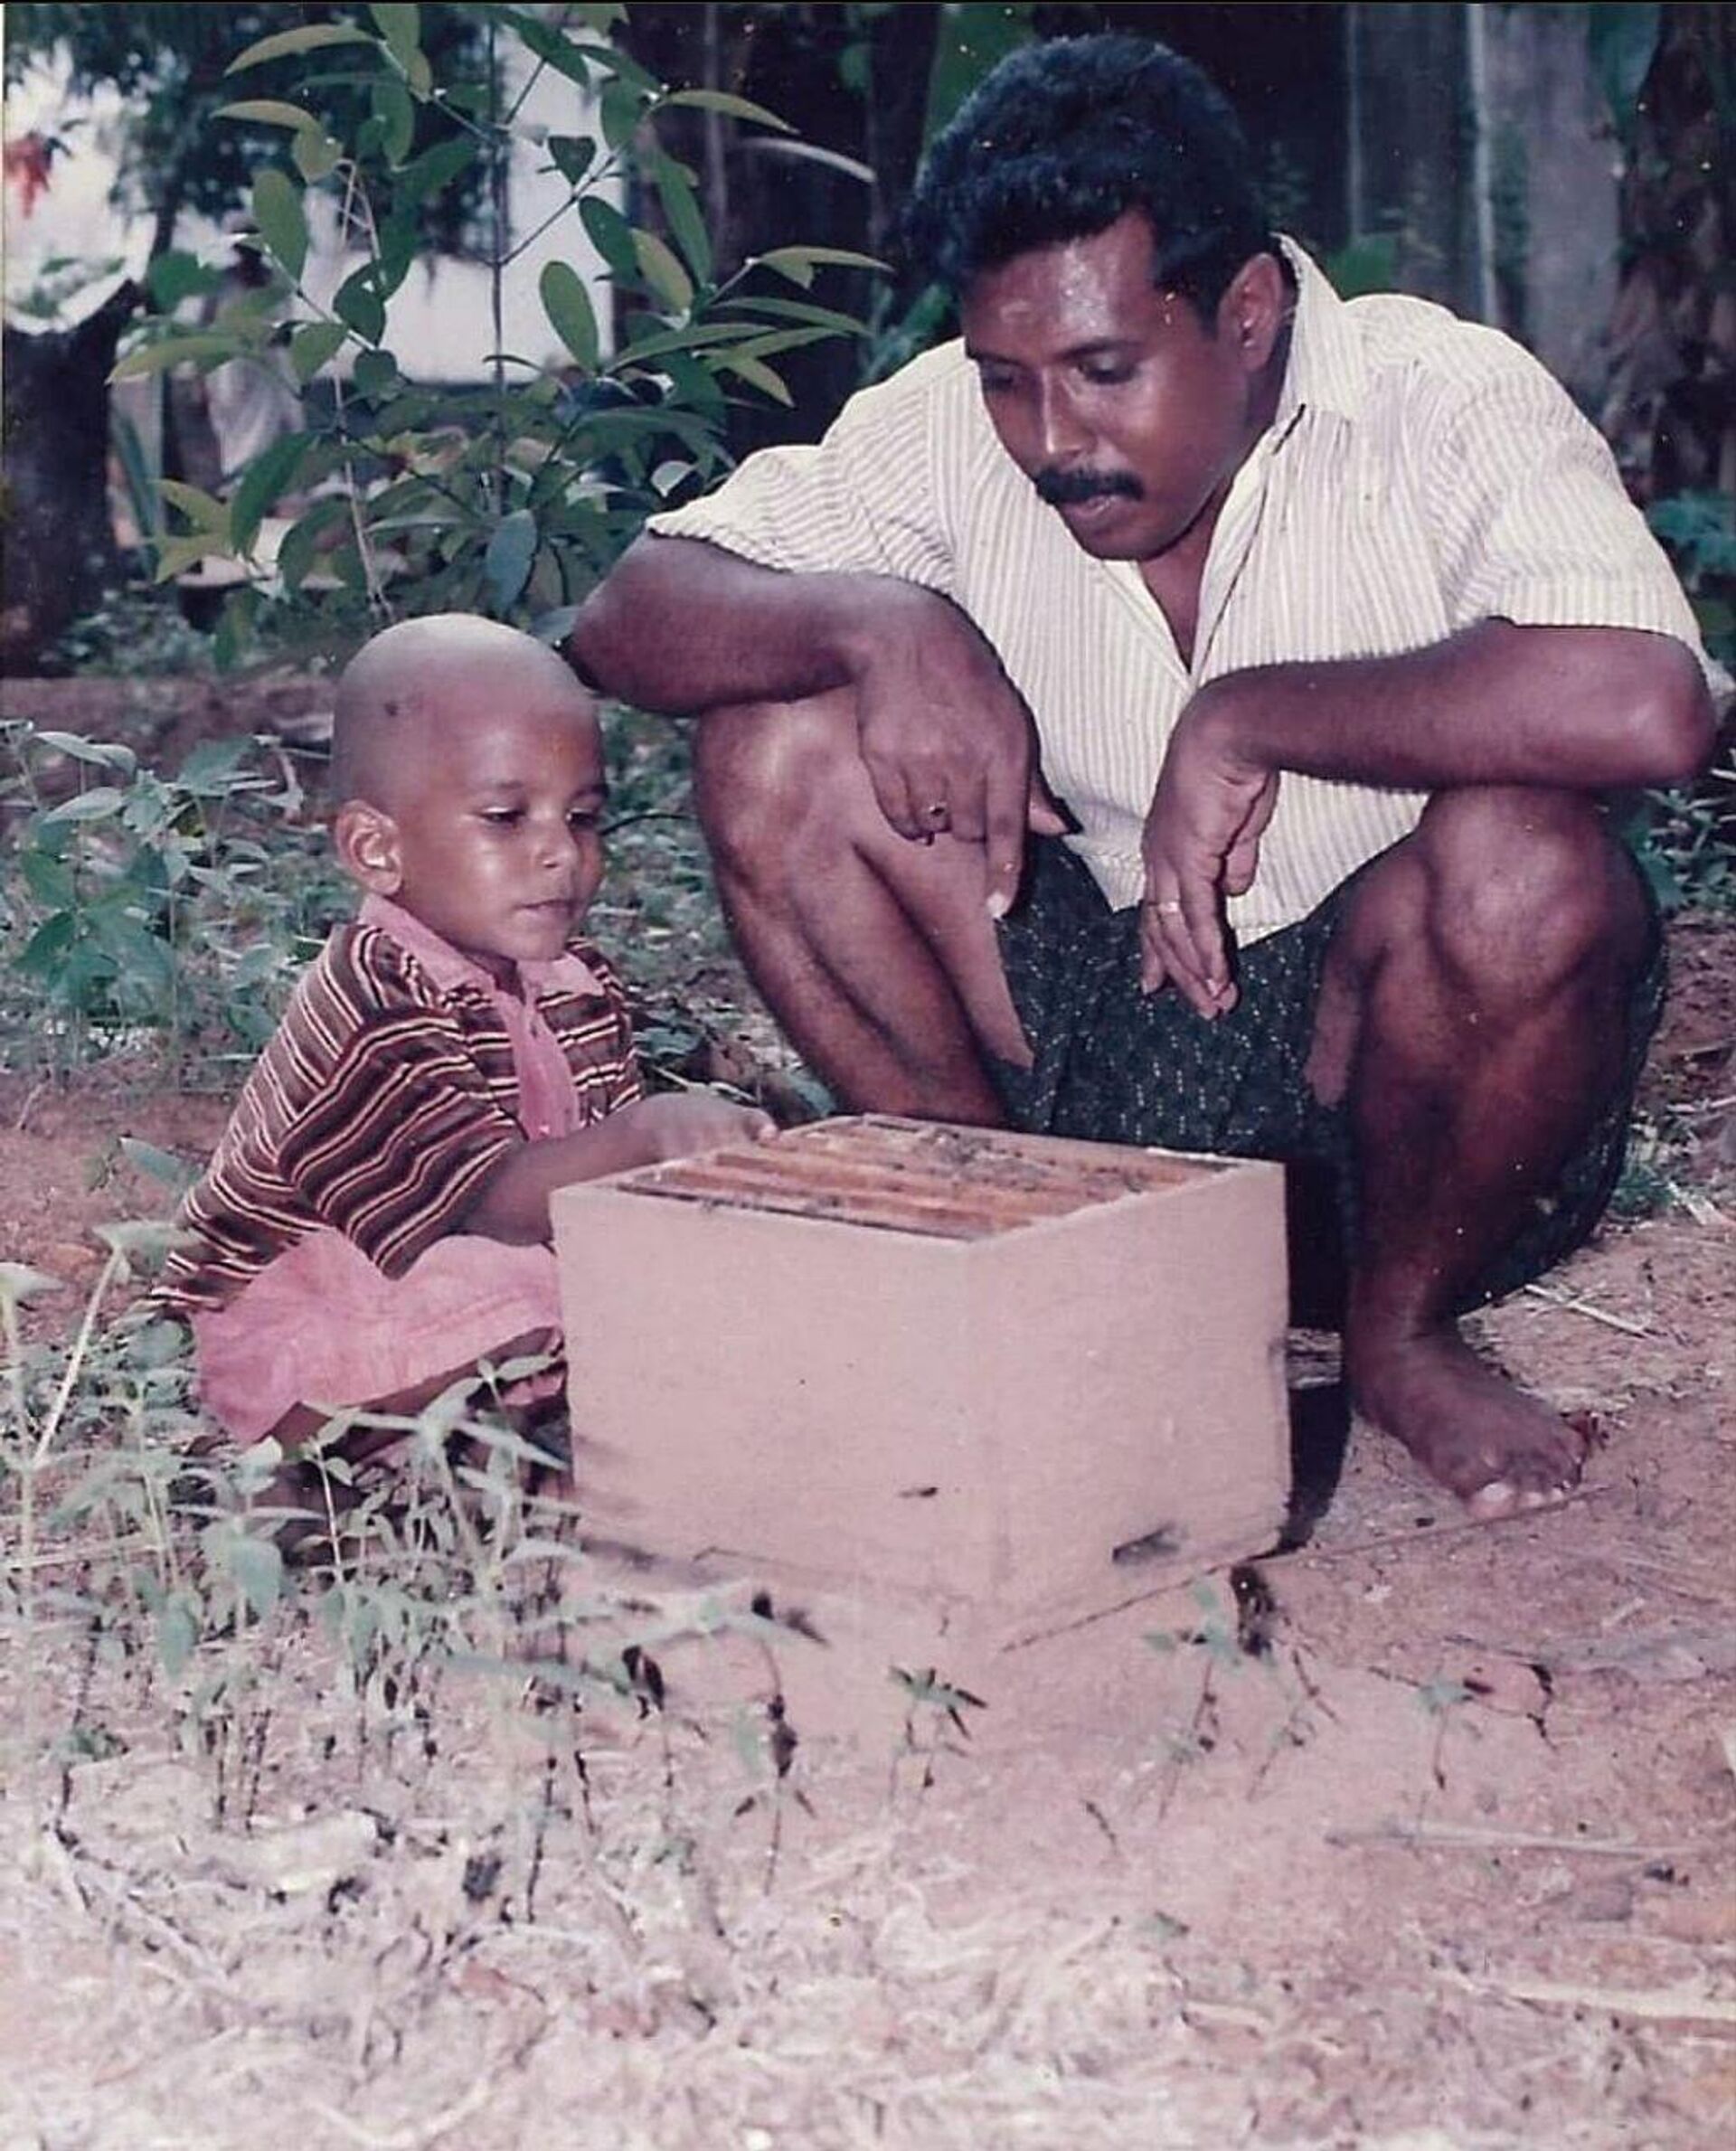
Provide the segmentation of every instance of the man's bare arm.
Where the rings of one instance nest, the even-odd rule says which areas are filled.
[[[793,701],[844,685],[855,678],[863,661],[863,642],[887,598],[877,587],[891,579],[847,573],[796,576],[760,566],[703,541],[646,534],[638,538],[580,609],[567,650],[579,670],[608,692],[638,706],[675,715],[693,715],[715,706],[764,701]]]
[[[1399,656],[1272,665],[1225,675],[1203,690],[1188,717],[1211,726],[1231,755],[1260,767],[1359,783],[1429,789],[1460,784],[1518,784],[1593,790],[1674,782],[1695,774],[1712,751],[1716,726],[1701,666],[1684,645],[1665,635],[1613,627],[1519,627],[1494,618],[1426,647]]]
[[[795,702],[841,686],[854,688],[863,759],[889,825],[910,840],[929,839],[940,832],[986,845],[986,893],[992,910],[1005,910],[1018,885],[1026,825],[1053,833],[1065,825],[1034,777],[1034,733],[1028,711],[977,627],[943,596],[897,578],[861,573],[788,573],[759,566],[702,541],[641,536],[581,609],[568,650],[578,668],[607,692],[646,707],[682,715],[741,703]]]
[[[1171,978],[1205,1014],[1218,1013],[1231,998],[1221,922],[1222,895],[1241,893],[1254,880],[1260,840],[1283,773],[1425,790],[1466,785],[1520,785],[1592,791],[1681,780],[1705,764],[1716,738],[1712,701],[1693,653],[1669,637],[1621,628],[1521,627],[1491,619],[1437,644],[1397,656],[1269,665],[1222,675],[1195,695],[1173,737],[1145,830],[1146,887],[1142,934],[1147,989]]]

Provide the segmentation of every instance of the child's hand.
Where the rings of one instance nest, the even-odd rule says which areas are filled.
[[[708,1150],[764,1140],[776,1133],[775,1125],[765,1112],[738,1104],[707,1090],[660,1094],[642,1100],[610,1118],[631,1127],[635,1139],[645,1139],[646,1162],[659,1162]]]

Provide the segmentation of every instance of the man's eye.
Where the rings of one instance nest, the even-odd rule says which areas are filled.
[[[1098,362],[1081,366],[1080,370],[1081,378],[1090,385],[1115,385],[1126,382],[1132,377],[1134,369],[1129,363],[1116,362]]]
[[[983,367],[978,369],[979,385],[984,395],[998,395],[1011,392],[1014,385],[1014,376],[1006,372]]]

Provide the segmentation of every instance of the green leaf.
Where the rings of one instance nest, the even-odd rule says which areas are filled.
[[[23,854],[20,862],[21,875],[30,894],[42,908],[57,910],[72,908],[77,902],[77,887],[72,873],[64,861],[43,851],[32,849]]]
[[[637,283],[639,269],[632,229],[618,210],[597,195],[587,196],[580,205],[580,221],[612,276],[619,282],[631,286]]]
[[[49,729],[42,729],[33,732],[35,741],[54,752],[88,765],[117,769],[125,774],[132,774],[137,767],[137,756],[132,749],[122,742],[93,741],[83,736]]]
[[[287,590],[297,592],[317,558],[320,539],[335,526],[347,521],[351,511],[348,502],[328,495],[316,502],[294,525],[286,537],[278,555],[278,572]]]
[[[596,371],[599,356],[599,331],[592,302],[583,280],[569,264],[557,260],[547,263],[539,278],[539,291],[549,322],[577,363],[588,373]]]
[[[250,461],[231,497],[230,512],[231,542],[235,552],[244,557],[250,556],[261,520],[291,483],[311,442],[308,435],[298,431],[289,433],[270,443]]]
[[[335,171],[343,157],[341,145],[322,130],[303,130],[296,135],[291,145],[291,159],[304,181],[309,184],[316,184]]]
[[[0,1261],[0,1304],[14,1306],[42,1295],[65,1288],[63,1280],[20,1263]]]
[[[274,1540],[239,1535],[231,1540],[227,1550],[230,1572],[254,1618],[262,1619],[274,1609],[281,1594],[284,1571],[283,1557]]]
[[[655,232],[636,228],[632,234],[637,265],[644,280],[670,310],[683,315],[690,311],[694,297],[694,286],[683,265],[665,242]]]
[[[112,382],[156,373],[184,362],[212,364],[241,355],[248,348],[243,340],[231,335],[203,332],[186,335],[169,336],[135,349],[117,363],[108,378]]]
[[[675,160],[659,152],[650,166],[670,229],[697,283],[707,283],[712,276],[713,257],[709,233],[696,196],[685,172]]]
[[[119,813],[126,803],[126,793],[114,787],[95,787],[43,813],[40,818],[40,826],[47,827],[110,819]]]
[[[681,107],[704,109],[750,121],[785,134],[794,134],[797,131],[791,124],[766,108],[750,99],[724,90],[706,88],[677,90],[660,99],[660,107]]]
[[[159,1612],[157,1621],[157,1643],[159,1658],[165,1674],[170,1680],[177,1679],[184,1670],[196,1647],[198,1638],[196,1624],[184,1601],[177,1597],[167,1600]]]
[[[793,397],[781,378],[760,360],[734,350],[720,350],[714,354],[712,362],[716,366],[728,369],[741,379],[761,391],[784,406],[793,408]]]
[[[540,59],[567,79],[588,90],[592,84],[591,62],[609,58],[606,47],[579,45],[535,16],[520,10],[503,10],[530,50]]]
[[[250,736],[242,734],[203,741],[185,757],[175,781],[184,790],[197,797],[221,797],[231,789],[236,773],[252,752],[253,742]]]
[[[156,558],[152,579],[156,583],[167,582],[208,557],[225,555],[230,552],[226,533],[207,532],[183,537],[160,538],[152,542]]]
[[[535,516],[529,509],[521,509],[504,517],[491,535],[485,556],[484,571],[492,604],[498,614],[507,612],[527,583],[538,544],[538,529]]]
[[[370,12],[393,58],[407,70],[420,50],[420,9],[412,0],[371,0]]]
[[[414,105],[403,83],[395,78],[388,78],[375,83],[371,97],[372,109],[381,124],[382,152],[389,165],[395,169],[406,163],[413,142],[415,125]]]
[[[298,283],[307,253],[308,235],[300,191],[282,171],[269,167],[259,174],[252,191],[252,213],[262,240],[293,282]]]
[[[158,482],[158,489],[165,500],[182,513],[198,530],[227,535],[230,525],[228,505],[206,492],[180,481],[165,479]]]
[[[601,94],[599,115],[604,140],[611,150],[618,150],[629,142],[647,110],[646,101],[637,90],[618,80],[608,84]]]
[[[545,146],[556,168],[571,187],[580,186],[595,156],[597,146],[593,137],[551,134],[548,137]]]
[[[321,131],[321,123],[314,114],[285,100],[274,99],[252,99],[237,101],[219,108],[213,116],[299,130]]]
[[[352,274],[336,291],[332,302],[335,313],[367,344],[378,344],[386,331],[386,313],[376,287],[376,265],[369,261]]]
[[[396,360],[391,352],[381,349],[370,349],[358,354],[354,370],[354,385],[363,394],[377,399],[390,392],[400,379]]]
[[[14,962],[16,968],[26,975],[52,981],[57,976],[79,937],[79,921],[71,911],[61,911],[42,923]]]
[[[288,347],[290,361],[298,382],[305,385],[334,357],[346,341],[348,332],[343,322],[319,321],[297,327],[292,333]]]
[[[342,44],[366,44],[377,47],[377,41],[351,24],[316,24],[271,34],[243,50],[224,70],[226,76],[278,58],[299,54],[327,46]]]
[[[476,160],[478,145],[472,137],[458,137],[437,143],[404,165],[397,175],[397,198],[412,207],[451,184]]]
[[[177,1195],[184,1192],[198,1177],[200,1169],[196,1164],[137,1138],[123,1135],[119,1139],[120,1151],[127,1163],[166,1186]]]
[[[199,261],[193,255],[180,250],[173,250],[157,257],[150,265],[146,274],[146,283],[153,303],[166,314],[188,297],[208,295],[222,287],[222,272]]]
[[[796,245],[775,249],[755,258],[750,265],[769,268],[806,289],[811,286],[816,267],[826,265],[863,269],[885,274],[889,264],[874,257],[851,250],[822,246]]]

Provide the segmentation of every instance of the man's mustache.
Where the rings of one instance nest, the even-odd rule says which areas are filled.
[[[1098,473],[1087,470],[1045,470],[1038,473],[1033,483],[1041,499],[1052,507],[1078,505],[1100,497],[1120,496],[1137,501],[1144,497],[1144,489],[1136,476],[1127,472]]]

